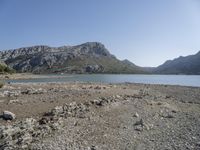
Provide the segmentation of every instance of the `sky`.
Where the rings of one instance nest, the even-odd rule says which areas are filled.
[[[179,56],[184,56],[197,53],[200,49],[200,0],[0,0],[0,50],[10,49],[36,45],[46,45],[53,46],[74,45],[81,44],[85,42],[91,42],[95,41],[103,43],[109,51],[121,60],[123,59],[127,59],[140,66],[150,66],[155,67],[165,62],[166,60],[175,58]]]

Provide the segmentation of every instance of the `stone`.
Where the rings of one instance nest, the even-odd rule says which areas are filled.
[[[16,117],[17,116],[13,113],[9,111],[5,111],[4,110],[3,115],[2,117],[6,120],[14,120]]]
[[[101,87],[100,86],[96,86],[95,88],[94,86],[94,89],[99,90],[101,90]]]
[[[119,95],[114,96],[119,99],[120,98],[122,97]]]
[[[143,131],[143,127],[141,126],[136,126],[133,128],[137,131]]]
[[[11,97],[15,96],[16,97],[20,95],[20,92],[18,91],[4,91],[3,94],[3,96]]]
[[[173,118],[175,117],[171,114],[169,114],[164,117],[166,118]]]
[[[134,124],[136,126],[140,125],[143,126],[144,126],[144,124],[143,119],[141,119]]]
[[[102,106],[102,102],[104,102],[102,100],[98,100],[94,99],[96,100],[91,101],[91,103],[99,106]]]
[[[19,103],[19,100],[17,99],[13,100],[11,100],[10,99],[9,104],[18,103]]]
[[[51,111],[52,115],[58,115],[63,113],[63,107],[61,106],[57,106]]]
[[[138,118],[139,116],[139,114],[137,112],[132,116]]]

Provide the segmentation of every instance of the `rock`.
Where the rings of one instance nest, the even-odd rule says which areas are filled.
[[[92,145],[89,149],[90,150],[96,150],[96,146]]]
[[[3,94],[4,98],[6,96],[10,97],[17,96],[21,95],[20,94],[20,92],[18,91],[4,91]]]
[[[200,142],[198,142],[197,141],[196,146],[200,148]]]
[[[85,69],[85,72],[92,73],[102,72],[104,70],[103,66],[99,65],[95,64],[97,65],[87,65]]]
[[[43,117],[38,121],[40,125],[48,124],[49,123],[51,118],[49,117]]]
[[[9,104],[18,103],[19,103],[19,100],[17,99],[13,100],[11,100],[10,99]]]
[[[101,87],[100,86],[96,86],[95,88],[94,86],[94,89],[99,90],[101,90]]]
[[[143,128],[144,124],[143,119],[141,119],[134,124],[136,126],[141,125]]]
[[[132,116],[138,118],[139,116],[139,114],[137,112]]]
[[[91,103],[97,105],[98,106],[102,106],[103,105],[103,101],[101,100],[94,100],[92,101],[91,102]]]
[[[170,95],[165,95],[167,96],[164,98],[168,99],[172,97]]]
[[[168,115],[163,115],[164,118],[175,118],[175,116],[171,114],[166,114]]]
[[[16,117],[17,116],[13,113],[9,111],[5,111],[4,110],[3,115],[2,117],[6,120],[14,120]]]
[[[122,97],[119,95],[114,96],[119,99],[120,98]]]
[[[18,143],[16,144],[21,145],[22,150],[23,149],[27,148],[30,143],[31,143],[33,139],[32,140],[32,135],[30,135],[30,133],[25,132],[23,135],[22,133],[18,140]]]
[[[133,128],[137,131],[143,131],[143,127],[141,126],[136,126]]]
[[[177,111],[176,110],[172,110],[172,113],[177,113]]]
[[[74,126],[77,126],[78,125],[78,121],[75,121],[74,124]]]
[[[21,91],[21,94],[42,94],[46,92],[47,92],[47,91],[41,88],[38,89],[30,88],[28,89],[27,89],[23,91]]]
[[[58,115],[63,113],[63,107],[61,106],[56,106],[53,110],[52,108],[51,114],[52,112],[52,115]]]
[[[20,126],[21,129],[25,129],[29,131],[32,131],[34,127],[37,123],[37,121],[35,119],[31,118],[26,118],[25,120],[20,122],[21,125]]]
[[[5,79],[9,79],[9,76],[5,76]]]
[[[0,138],[1,136],[0,150],[3,146],[4,149],[26,149],[30,144],[33,140],[33,135],[35,131],[35,127],[37,126],[36,121],[36,120],[32,118],[28,118],[22,121],[16,123],[12,125],[0,126]]]

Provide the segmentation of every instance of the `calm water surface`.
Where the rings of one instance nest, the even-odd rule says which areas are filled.
[[[157,84],[179,85],[200,87],[200,75],[123,75],[109,75],[103,74],[105,75],[99,74],[95,75],[55,75],[48,75],[48,78],[27,79],[19,80],[7,80],[8,82],[17,83],[39,82],[70,82],[74,81],[87,82],[94,82],[113,83],[125,83],[123,82],[138,83]]]

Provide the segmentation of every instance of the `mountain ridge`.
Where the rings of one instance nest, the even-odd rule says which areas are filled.
[[[130,61],[126,59],[124,60],[120,60],[112,54],[109,51],[102,43],[98,42],[88,42],[73,46],[68,46],[52,47],[45,45],[39,45],[15,49],[5,50],[0,52],[0,60],[4,63],[10,68],[14,69],[18,72],[45,73],[107,73],[140,74],[200,74],[200,51],[193,55],[185,56],[180,56],[172,60],[168,60],[160,66],[156,67],[141,67],[136,65]]]
[[[179,57],[172,60],[167,60],[166,62],[159,66],[155,68],[154,73],[161,74],[195,74],[199,75],[200,73],[200,52],[199,50],[196,54],[185,56],[179,56]]]
[[[19,72],[45,73],[144,73],[144,71],[137,66],[131,66],[119,60],[106,49],[104,45],[98,42],[87,42],[82,44],[73,46],[52,47],[44,45],[40,45],[15,49],[8,50],[0,52],[0,56],[1,60],[5,62],[9,66]]]

